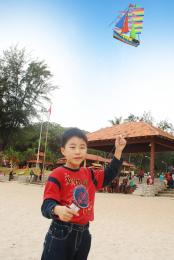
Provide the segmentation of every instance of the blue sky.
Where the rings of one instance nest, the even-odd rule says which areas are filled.
[[[0,1],[1,16],[0,29],[1,33],[0,52],[16,44],[26,49],[32,56],[45,61],[54,75],[54,83],[60,86],[59,90],[55,91],[52,96],[52,110],[51,121],[59,123],[63,126],[75,126],[89,131],[93,131],[110,125],[108,120],[121,116],[125,118],[131,113],[138,116],[142,115],[144,111],[150,111],[156,122],[166,119],[174,125],[173,109],[174,91],[174,79],[173,75],[174,59],[174,38],[173,34],[174,22],[173,16],[174,2],[170,0],[160,1],[150,0],[131,2],[136,3],[145,8],[144,26],[141,38],[141,45],[136,48],[122,43],[113,39],[111,22],[117,17],[119,11],[125,9],[131,1],[123,0],[44,0],[12,1]]]

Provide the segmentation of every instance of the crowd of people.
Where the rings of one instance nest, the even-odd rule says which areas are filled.
[[[136,175],[132,175],[131,172],[125,176],[121,178],[115,178],[109,186],[104,188],[103,191],[104,192],[115,193],[124,193],[126,194],[131,193],[137,188],[137,184],[136,183],[140,184],[145,183],[148,185],[153,185],[154,183],[154,179],[151,175],[150,173],[145,173],[145,172],[142,167]],[[159,174],[159,178],[160,182],[165,184],[166,188],[174,189],[174,168],[173,171],[168,172]]]
[[[126,193],[131,193],[135,190],[137,186],[136,183],[142,184],[144,182],[143,180],[146,174],[145,183],[148,185],[153,185],[154,181],[150,173],[145,173],[145,172],[142,167],[135,176],[131,171],[126,175],[121,178],[118,177],[113,180],[110,185],[102,189],[103,192],[116,193],[123,193],[128,194]],[[165,173],[163,173],[163,172],[158,175],[159,177],[160,182],[164,184],[166,188],[174,189],[174,167],[172,170]],[[42,176],[43,174],[41,170],[39,174],[37,172],[37,174],[31,169],[29,173],[30,178],[29,179],[29,183],[38,182],[42,180]],[[12,169],[9,173],[9,181],[15,180],[14,179],[15,173]],[[94,168],[96,167],[92,167],[90,168]],[[137,180],[137,181],[134,180],[138,179]]]
[[[136,188],[137,186],[135,180],[136,177],[134,175],[132,176],[130,172],[129,174],[121,178],[118,177],[113,180],[110,185],[109,185],[102,190],[103,192],[116,193],[120,193],[129,194],[133,192]]]
[[[166,188],[174,189],[174,169],[171,170],[173,171],[168,171],[168,172],[164,174],[165,173],[161,173],[159,177],[161,183],[162,182],[165,184]]]

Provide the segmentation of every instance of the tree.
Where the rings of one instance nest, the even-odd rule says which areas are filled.
[[[116,125],[121,124],[122,120],[122,117],[114,117],[114,119],[112,120],[108,120],[112,125]]]
[[[30,60],[29,61],[25,49],[20,50],[16,47],[12,47],[8,50],[5,50],[2,57],[0,57],[0,122],[0,142],[1,148],[5,148],[8,145],[13,141],[14,134],[18,131],[21,126],[27,126],[31,120],[31,118],[38,117],[38,108],[44,108],[43,102],[45,101],[50,102],[50,98],[49,95],[53,90],[57,89],[57,86],[52,85],[51,81],[52,75],[44,61]]]
[[[65,128],[64,128],[58,124],[56,123],[49,123],[48,140],[48,146],[51,151],[55,153],[59,153],[57,152],[61,149],[59,149],[61,145],[61,137],[63,133],[65,130]]]
[[[13,143],[11,148],[16,152],[20,152],[21,155],[23,155],[23,160],[25,161],[33,159],[36,159],[36,155],[38,151],[38,145],[41,126],[41,123],[33,123],[28,126],[24,127],[20,127],[19,132],[18,130],[18,135],[14,135]],[[65,129],[63,127],[56,123],[51,123],[50,121],[48,128],[48,136],[47,145],[46,160],[53,162],[58,159],[57,158],[62,156],[60,152],[60,146],[61,136]],[[44,122],[42,126],[42,133],[41,140],[40,151],[44,152],[45,148],[45,142],[46,134],[47,122]]]
[[[143,121],[151,125],[153,125],[154,121],[153,116],[152,118],[151,112],[147,112],[145,110],[142,117],[140,117],[140,121]]]
[[[167,132],[173,133],[174,132],[174,128],[172,124],[167,122],[166,120],[162,120],[164,121],[160,121],[157,126],[161,129],[165,131],[169,131]]]
[[[35,159],[36,151],[35,149],[31,148],[27,148],[27,150],[23,152],[22,151],[23,156],[23,160],[26,160],[24,161]]]
[[[17,163],[21,160],[23,160],[23,155],[18,152],[14,150],[10,147],[9,149],[4,151],[4,154],[7,159],[8,159],[9,163],[11,166],[12,167],[16,165],[16,163]]]
[[[130,114],[125,120],[124,118],[124,122],[138,122],[140,120],[139,117],[132,114]]]

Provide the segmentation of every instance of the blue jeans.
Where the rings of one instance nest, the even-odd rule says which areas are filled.
[[[81,225],[63,222],[61,221],[52,221],[52,222],[48,231],[45,238],[43,254],[42,255],[41,260],[87,260],[87,259],[91,244],[91,236],[89,232],[89,224],[85,225]]]

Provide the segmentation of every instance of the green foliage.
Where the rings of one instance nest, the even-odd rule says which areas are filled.
[[[166,172],[170,166],[174,165],[174,152],[157,152],[159,153],[155,153],[155,172],[158,173],[162,172]],[[124,155],[124,159],[129,162],[134,164],[137,168],[136,172],[138,172],[141,167],[146,171],[144,172],[149,172],[150,170],[149,166],[150,162],[150,153],[137,153],[135,154],[128,154]]]
[[[143,121],[151,125],[153,125],[154,121],[154,120],[150,112],[148,111],[149,112],[144,111],[143,115],[141,116],[139,121]]]
[[[58,152],[55,153],[49,149],[47,149],[46,154],[46,161],[49,162],[53,163],[54,164],[57,162],[58,158]]]
[[[157,153],[155,159],[155,167],[157,171],[160,171],[167,172],[165,171],[169,169],[167,168],[173,165],[174,167],[174,152],[160,152],[162,153]]]
[[[173,125],[165,120],[161,121],[160,121],[157,126],[163,130],[168,132],[173,133],[174,132],[174,128]]]
[[[43,61],[29,60],[26,54],[25,49],[20,50],[16,47],[4,51],[2,57],[0,57],[0,112],[0,140],[1,148],[7,147],[7,143],[10,146],[13,142],[16,134],[21,126],[27,126],[32,118],[37,117],[38,113],[35,107],[43,107],[43,101],[50,102],[49,93],[58,87],[51,85],[51,80],[52,76],[46,65]]]
[[[152,125],[154,122],[154,120],[150,112],[147,112],[145,111],[142,116],[135,116],[135,115],[131,113],[127,118],[123,119],[121,118],[123,117],[114,117],[114,119],[112,120],[110,120],[108,121],[112,124],[110,125],[114,125],[121,124],[123,122],[136,122],[143,121]]]
[[[121,124],[122,120],[122,117],[114,117],[114,119],[112,120],[108,120],[111,124],[112,125],[116,125]]]
[[[13,146],[8,149],[3,152],[10,161],[12,155],[20,161],[25,161],[33,159],[36,159],[36,156],[38,148],[39,137],[40,135],[41,123],[33,123],[28,126],[20,128],[18,133],[19,134],[14,136],[13,142]],[[60,153],[59,149],[60,145],[60,140],[61,136],[65,129],[58,124],[54,123],[49,123],[48,128],[48,137],[47,144],[46,157],[46,161],[51,161],[49,162],[55,163],[56,162],[58,158],[62,156]],[[44,151],[45,149],[45,140],[46,130],[48,122],[44,122],[42,127],[42,131],[41,142],[40,151]]]
[[[35,159],[35,155],[36,153],[35,149],[31,148],[29,148],[21,154],[23,154],[23,160],[27,161],[28,160]]]
[[[23,154],[19,152],[14,150],[14,149],[10,147],[9,149],[8,147],[8,149],[4,151],[4,158],[8,160],[10,165],[13,166],[15,165],[20,161],[24,160],[24,158]]]
[[[49,123],[48,134],[48,147],[54,152],[56,153],[61,150],[59,149],[60,147],[61,137],[63,133],[65,130],[65,128],[61,127],[59,124],[55,123]]]
[[[121,118],[123,117],[114,117],[114,119],[112,120],[107,120],[112,124],[110,125],[114,125],[121,124],[123,122],[137,122],[142,121],[147,123],[151,125],[154,125],[155,123],[154,118],[152,116],[150,111],[146,112],[145,110],[143,114],[144,115],[138,116],[131,113],[130,114],[127,118],[123,119]],[[170,123],[166,121],[168,120],[163,120],[156,124],[158,128],[162,129],[162,130],[170,132],[172,135],[174,132],[174,126]]]
[[[125,120],[124,118],[124,122],[136,122],[140,120],[139,117],[132,114],[130,114]]]

